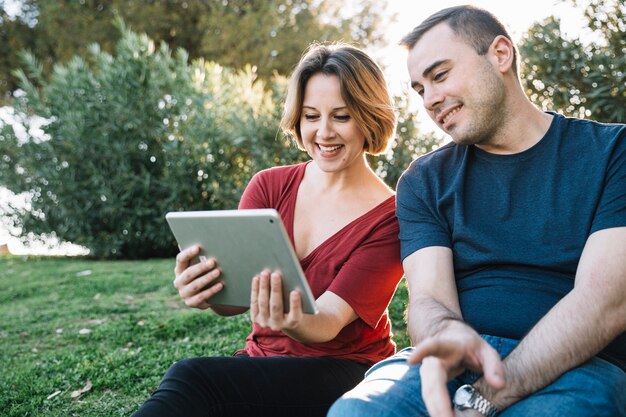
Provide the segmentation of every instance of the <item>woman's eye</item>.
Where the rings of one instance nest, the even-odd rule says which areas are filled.
[[[335,118],[339,121],[346,121],[350,120],[350,115],[336,115]]]
[[[304,118],[309,121],[316,120],[318,116],[313,114],[306,114],[305,113]]]

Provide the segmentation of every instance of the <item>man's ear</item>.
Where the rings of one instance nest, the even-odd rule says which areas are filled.
[[[502,35],[498,35],[493,41],[489,49],[489,54],[493,60],[493,62],[502,73],[506,72],[513,69],[515,53],[515,48],[511,40]]]

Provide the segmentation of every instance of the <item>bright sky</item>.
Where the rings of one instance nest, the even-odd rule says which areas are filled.
[[[386,67],[386,75],[392,91],[399,94],[404,87],[408,87],[409,79],[406,67],[406,52],[396,44],[405,34],[409,32],[423,20],[439,10],[448,7],[466,4],[471,4],[488,10],[500,18],[509,29],[515,41],[519,41],[521,37],[533,24],[553,15],[561,18],[562,30],[568,36],[577,37],[582,35],[582,28],[586,26],[582,16],[584,11],[581,7],[575,8],[570,3],[559,0],[529,0],[514,2],[499,0],[476,0],[472,1],[436,0],[388,0],[389,10],[397,11],[398,17],[397,23],[391,26],[387,33],[390,46],[383,51],[370,51],[382,66]],[[423,129],[439,131],[435,125],[421,110],[421,101],[415,93],[410,93],[411,101],[420,111],[420,119]]]

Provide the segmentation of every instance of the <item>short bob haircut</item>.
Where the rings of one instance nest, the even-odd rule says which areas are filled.
[[[394,108],[383,73],[378,65],[366,53],[355,47],[340,42],[328,45],[312,44],[305,53],[292,74],[287,93],[283,116],[280,125],[284,132],[293,138],[299,148],[304,150],[300,126],[305,87],[310,78],[315,74],[334,75],[339,78],[341,93],[350,114],[365,137],[365,153],[376,155],[385,152],[391,140],[395,135],[396,119]]]
[[[488,11],[471,5],[463,5],[443,9],[435,13],[426,19],[400,40],[399,44],[411,50],[423,35],[435,26],[441,23],[445,23],[452,29],[455,34],[475,50],[479,56],[485,55],[496,37],[502,35],[509,39],[514,46],[513,69],[515,75],[519,74],[519,52],[506,27],[497,17]]]

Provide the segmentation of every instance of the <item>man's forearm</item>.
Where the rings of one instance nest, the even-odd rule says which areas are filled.
[[[502,409],[548,385],[564,373],[594,356],[626,329],[626,228],[614,228],[596,232],[590,236],[579,262],[574,289],[554,306],[536,325],[504,361],[506,382],[505,388],[494,393],[482,380],[478,381],[477,388],[484,391],[484,395]]]
[[[537,324],[504,361],[506,383],[505,388],[496,392],[481,379],[475,385],[480,392],[494,403],[499,409],[503,409],[548,385],[564,373],[584,362],[599,352],[624,330],[624,318],[619,318],[620,310],[624,316],[624,307],[607,301],[603,294],[590,294],[582,289],[575,289],[565,297]]]
[[[451,310],[433,298],[428,296],[422,296],[416,295],[410,299],[407,317],[407,329],[413,345],[418,343],[429,337],[435,336],[450,324],[450,321],[462,322],[461,314]]]

